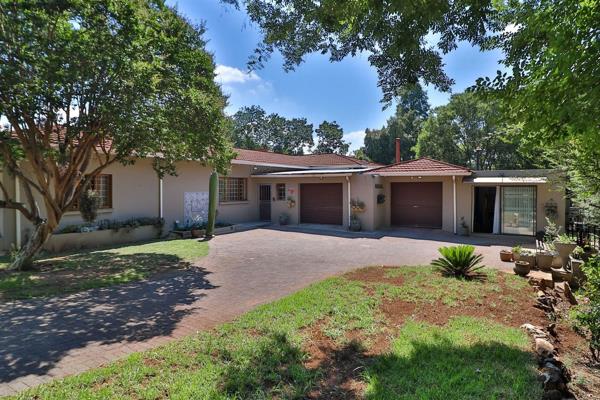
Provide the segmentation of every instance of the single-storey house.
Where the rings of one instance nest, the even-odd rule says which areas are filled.
[[[359,219],[363,230],[371,231],[401,227],[432,228],[457,233],[464,223],[470,232],[525,235],[533,235],[544,228],[547,216],[551,216],[558,224],[564,226],[566,206],[564,189],[553,180],[551,170],[473,171],[467,168],[427,158],[401,161],[384,166],[337,154],[314,154],[295,156],[263,151],[238,149],[228,174],[220,177],[219,188],[218,221],[232,223],[267,221],[277,224],[282,214],[286,214],[290,224],[324,224],[348,227],[352,217]],[[176,222],[207,217],[210,168],[193,161],[177,163],[177,176],[158,177],[152,168],[152,159],[141,159],[132,166],[112,165],[97,178],[94,187],[102,197],[99,219],[124,220],[136,217],[160,217],[165,219],[164,232],[169,231]],[[29,222],[13,210],[0,209],[0,251],[7,251],[11,245],[23,243],[31,228]],[[1,171],[0,176],[10,192],[22,196],[17,179]],[[79,212],[73,209],[62,218],[61,227],[82,223]]]

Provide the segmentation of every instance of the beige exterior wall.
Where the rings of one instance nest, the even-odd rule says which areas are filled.
[[[175,220],[184,221],[184,192],[208,192],[211,169],[196,162],[181,162],[176,165],[177,171],[177,176],[166,176],[163,181],[163,207],[165,222],[165,229],[172,229]],[[247,201],[239,202],[219,203],[217,208],[218,212],[217,221],[236,223],[254,221],[258,220],[258,185],[252,178],[247,180]],[[230,177],[249,178],[253,166],[240,165],[233,165],[228,175]]]

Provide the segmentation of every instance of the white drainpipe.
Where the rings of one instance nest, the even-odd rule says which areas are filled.
[[[457,212],[456,191],[456,176],[452,176],[453,184],[453,229],[455,235],[457,232]]]
[[[163,179],[161,178],[159,178],[159,218],[163,218],[164,217],[163,208]]]
[[[16,236],[15,241],[16,248],[20,248],[22,240],[21,235],[21,218],[20,211],[15,210],[15,232]],[[20,185],[19,180],[17,176],[15,176],[15,202],[20,203],[21,199],[20,189]]]
[[[351,221],[351,188],[350,179],[347,175],[346,178],[347,183],[348,203],[348,227],[350,227]]]

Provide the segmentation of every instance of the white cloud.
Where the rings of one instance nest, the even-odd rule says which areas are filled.
[[[357,130],[359,131],[355,131],[349,132],[343,135],[344,140],[351,143],[350,148],[351,152],[358,149],[364,145],[365,130]]]
[[[245,72],[237,68],[224,65],[217,65],[215,72],[216,74],[215,81],[222,84],[242,83],[246,83],[252,81],[259,81],[261,78],[253,71],[249,72]]]

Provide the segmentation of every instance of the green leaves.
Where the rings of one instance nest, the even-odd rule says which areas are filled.
[[[468,245],[457,245],[459,246],[443,247],[439,248],[439,251],[442,257],[434,260],[431,264],[439,270],[444,275],[462,278],[474,278],[480,275],[476,272],[484,268],[480,264],[483,258],[483,256],[479,254],[474,254],[475,247]]]
[[[318,141],[318,143],[314,151],[316,154],[333,153],[345,155],[348,152],[349,144],[343,140],[343,130],[334,120],[333,122],[323,121],[316,130]]]

